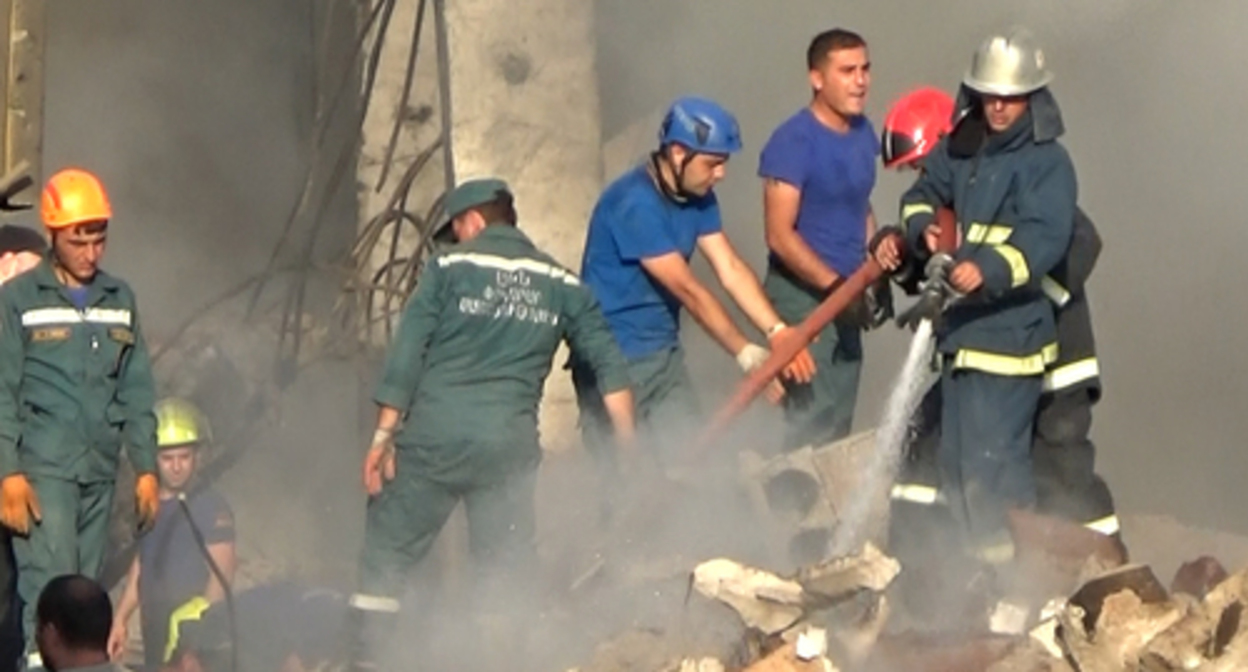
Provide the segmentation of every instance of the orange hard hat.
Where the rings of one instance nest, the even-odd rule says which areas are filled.
[[[81,169],[69,168],[58,172],[49,179],[42,195],[42,218],[46,227],[53,230],[71,227],[86,223],[110,219],[112,214],[108,197],[99,179],[91,173]]]

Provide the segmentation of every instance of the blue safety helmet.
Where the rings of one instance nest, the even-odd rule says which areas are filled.
[[[731,154],[742,149],[742,143],[738,122],[730,112],[712,100],[695,97],[682,97],[674,102],[665,116],[659,132],[660,147],[664,148],[673,143],[681,144],[696,153]]]

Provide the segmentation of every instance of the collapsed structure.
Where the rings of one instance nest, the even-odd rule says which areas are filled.
[[[1124,564],[1076,524],[1017,513],[1015,529],[1021,551],[1017,562],[1033,578],[1034,596],[1046,596],[1034,607],[1005,608],[973,583],[964,587],[971,600],[946,602],[935,620],[915,620],[902,578],[923,568],[904,566],[876,546],[888,524],[887,497],[872,507],[868,540],[858,553],[827,560],[821,558],[848,502],[854,470],[873,448],[871,431],[831,445],[765,460],[747,453],[742,460],[741,485],[777,535],[772,542],[786,545],[796,570],[778,573],[725,558],[711,558],[689,569],[690,589],[705,603],[717,603],[734,621],[738,640],[711,651],[705,639],[688,638],[688,656],[671,655],[682,637],[703,627],[691,624],[688,631],[631,631],[599,646],[595,656],[578,672],[603,672],[620,669],[652,669],[658,672],[706,672],[722,670],[753,672],[861,671],[866,672],[1088,672],[1208,670],[1236,670],[1248,667],[1248,628],[1240,624],[1248,601],[1248,568],[1230,576],[1218,561],[1207,555],[1183,564],[1167,587],[1146,564]],[[621,650],[665,652],[669,659],[641,658]],[[690,608],[690,618],[710,619],[706,612]]]

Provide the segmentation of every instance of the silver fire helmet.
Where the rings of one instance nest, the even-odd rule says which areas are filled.
[[[981,94],[1004,96],[1012,96],[1028,94],[1045,86],[1052,80],[1052,73],[1045,68],[1045,56],[1032,35],[1026,29],[1016,28],[1003,35],[993,36],[983,42],[975,52],[970,68],[963,77],[963,84]]]

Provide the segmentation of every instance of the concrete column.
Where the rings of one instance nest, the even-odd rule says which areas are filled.
[[[593,25],[593,2],[582,0],[457,0],[446,3],[455,172],[460,179],[491,174],[506,178],[515,190],[521,225],[541,248],[574,270],[579,270],[585,227],[602,185],[602,146]],[[569,378],[560,368],[566,355],[561,353],[549,382],[541,414],[544,444],[555,451],[580,442],[575,430],[576,410]]]
[[[457,0],[445,3],[446,77],[450,95],[446,104],[439,100],[434,6],[443,0],[429,0],[412,92],[402,100],[403,82],[419,0],[397,0],[383,47],[379,72],[365,124],[357,176],[360,191],[361,227],[382,212],[401,175],[419,154],[439,137],[443,110],[450,110],[452,161],[458,180],[494,174],[508,181],[515,190],[521,225],[538,246],[572,269],[578,270],[586,223],[602,185],[602,149],[593,34],[593,3],[585,0]],[[557,450],[577,443],[575,402],[568,375],[560,369],[567,353],[559,353],[540,416],[544,443],[548,449]],[[439,155],[426,165],[408,193],[408,209],[422,216],[445,186],[444,164]],[[381,193],[375,191],[396,114],[404,116],[397,150]],[[376,273],[388,260],[389,230],[374,254],[367,274]],[[400,232],[400,257],[410,254],[418,239],[414,226]]]
[[[23,161],[28,161],[34,184],[12,199],[14,203],[29,203],[37,205],[42,182],[41,167],[44,90],[45,8],[43,0],[0,0],[0,18],[3,22],[0,32],[0,57],[6,65],[4,76],[0,82],[4,104],[3,143],[0,153],[0,174],[7,173]]]

